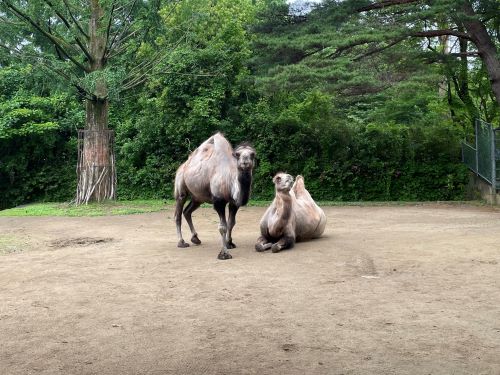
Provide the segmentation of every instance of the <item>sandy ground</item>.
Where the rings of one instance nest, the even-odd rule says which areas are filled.
[[[233,260],[217,261],[219,246],[216,213],[210,209],[201,209],[193,216],[203,245],[178,250],[171,212],[115,217],[77,218],[0,218],[0,305],[0,375],[23,374],[399,374],[500,374],[500,210],[469,206],[426,205],[387,207],[325,207],[329,222],[324,237],[278,254],[254,252],[253,247],[264,208],[243,208],[238,215],[233,239],[239,248],[232,250]]]

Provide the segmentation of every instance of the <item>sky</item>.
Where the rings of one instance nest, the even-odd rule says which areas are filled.
[[[322,2],[324,0],[287,0],[287,3],[290,4],[290,8],[292,12],[292,13],[301,14],[308,14],[311,9],[311,5],[317,4]]]

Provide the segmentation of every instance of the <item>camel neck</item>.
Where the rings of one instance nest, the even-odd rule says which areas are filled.
[[[252,176],[252,172],[250,171],[243,171],[239,170],[238,177],[238,181],[240,185],[240,202],[239,206],[243,206],[247,204],[248,202],[251,190]]]
[[[292,209],[292,199],[289,193],[290,192],[278,192],[277,190],[276,195],[276,209],[279,215],[284,222],[288,221],[291,215]]]

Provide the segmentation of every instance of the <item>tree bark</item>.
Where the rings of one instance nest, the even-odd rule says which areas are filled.
[[[500,106],[500,61],[498,57],[496,47],[485,26],[481,21],[477,19],[477,16],[469,1],[464,1],[463,9],[467,17],[463,22],[468,34],[470,35],[477,48],[479,56],[480,56],[488,73],[493,92],[497,102]]]
[[[86,129],[93,130],[108,130],[108,123],[109,103],[107,99],[98,99],[94,100],[86,100]]]
[[[79,137],[79,158],[77,170],[78,176],[78,181],[76,203],[80,204],[95,201],[99,202],[109,199],[115,199],[116,186],[116,177],[114,151],[113,145],[114,139],[113,135],[108,128],[108,120],[109,106],[107,84],[103,78],[95,83],[95,88],[91,98],[86,100],[86,129]],[[107,40],[106,28],[102,24],[104,12],[98,0],[91,0],[91,14],[89,26],[90,71],[94,72],[104,69],[106,65],[105,52]]]

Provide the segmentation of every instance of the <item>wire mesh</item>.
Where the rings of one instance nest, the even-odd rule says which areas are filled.
[[[496,128],[498,129],[494,129],[494,135],[495,143],[494,141],[495,149],[495,153],[494,151],[495,156],[494,158],[495,166],[496,186],[497,189],[500,189],[500,129]]]
[[[500,189],[500,128],[493,129],[492,125],[481,120],[477,119],[475,123],[475,145],[468,144],[467,142],[462,142],[462,159],[465,165],[471,169],[475,173],[484,179],[497,189]]]
[[[462,142],[462,160],[467,167],[476,173],[477,173],[476,154],[476,149],[472,146],[465,142]]]
[[[491,183],[497,183],[492,180],[494,173],[493,170],[495,161],[494,156],[494,133],[490,124],[487,123],[480,120],[476,120],[476,134],[477,156],[478,164],[477,169],[477,173],[486,180]]]

